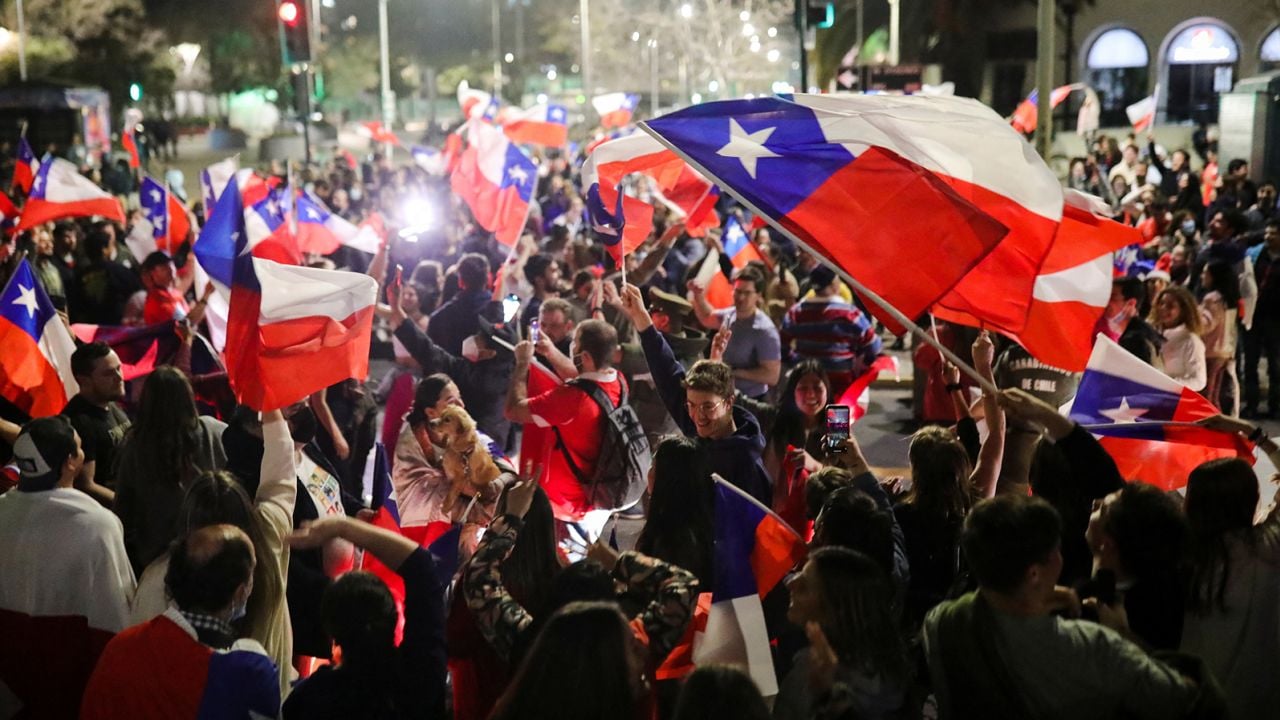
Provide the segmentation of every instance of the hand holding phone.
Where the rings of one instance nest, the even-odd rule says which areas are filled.
[[[529,341],[536,346],[539,342],[541,337],[540,332],[540,325],[539,320],[535,318],[529,324]]]
[[[844,452],[844,442],[850,437],[851,409],[848,405],[827,405],[824,411],[825,417],[825,434],[823,442],[825,449],[830,453],[838,454]]]

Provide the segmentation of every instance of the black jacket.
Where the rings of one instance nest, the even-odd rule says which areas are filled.
[[[481,431],[489,435],[505,449],[510,423],[504,415],[505,399],[511,380],[514,358],[509,352],[500,349],[494,358],[477,362],[472,362],[451,353],[434,342],[414,322],[402,322],[395,331],[395,335],[421,367],[425,375],[439,372],[448,375],[458,387],[467,410]]]
[[[686,370],[675,357],[665,338],[652,326],[640,333],[641,344],[656,388],[673,419],[686,436],[698,440],[707,447],[712,471],[748,493],[768,507],[772,505],[772,482],[761,461],[766,439],[755,417],[748,411],[738,406],[732,407],[736,430],[730,437],[712,440],[700,439],[685,406],[686,398],[683,383]]]

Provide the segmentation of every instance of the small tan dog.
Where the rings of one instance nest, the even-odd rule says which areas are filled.
[[[460,494],[474,495],[499,478],[500,471],[477,434],[474,420],[462,408],[450,406],[444,409],[439,418],[430,421],[431,429],[444,448],[443,466],[444,472],[451,484],[442,506],[443,511],[450,512]]]

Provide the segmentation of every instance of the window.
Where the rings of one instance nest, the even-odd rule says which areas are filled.
[[[1239,51],[1237,42],[1223,26],[1210,22],[1201,22],[1186,27],[1177,32],[1168,43],[1164,60],[1167,64],[1167,92],[1165,100],[1165,118],[1171,122],[1196,122],[1211,123],[1217,121],[1219,93],[1230,91],[1234,83]]]
[[[1145,42],[1137,33],[1127,28],[1113,28],[1103,32],[1093,41],[1086,56],[1087,83],[1097,92],[1100,104],[1100,122],[1102,126],[1124,126],[1128,124],[1125,108],[1148,95],[1148,82],[1149,53]]]
[[[1260,52],[1260,69],[1266,71],[1280,69],[1280,26],[1271,31],[1263,41]]]

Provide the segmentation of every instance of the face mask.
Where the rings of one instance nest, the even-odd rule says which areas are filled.
[[[1186,236],[1194,235],[1196,231],[1196,223],[1193,221],[1184,221],[1181,226],[1182,233]]]
[[[464,341],[462,347],[462,354],[464,358],[472,362],[478,362],[480,358],[480,350],[474,336],[469,336]]]
[[[289,424],[291,436],[296,443],[307,444],[315,437],[318,427],[318,422],[312,410],[308,407],[304,407],[289,419]]]

